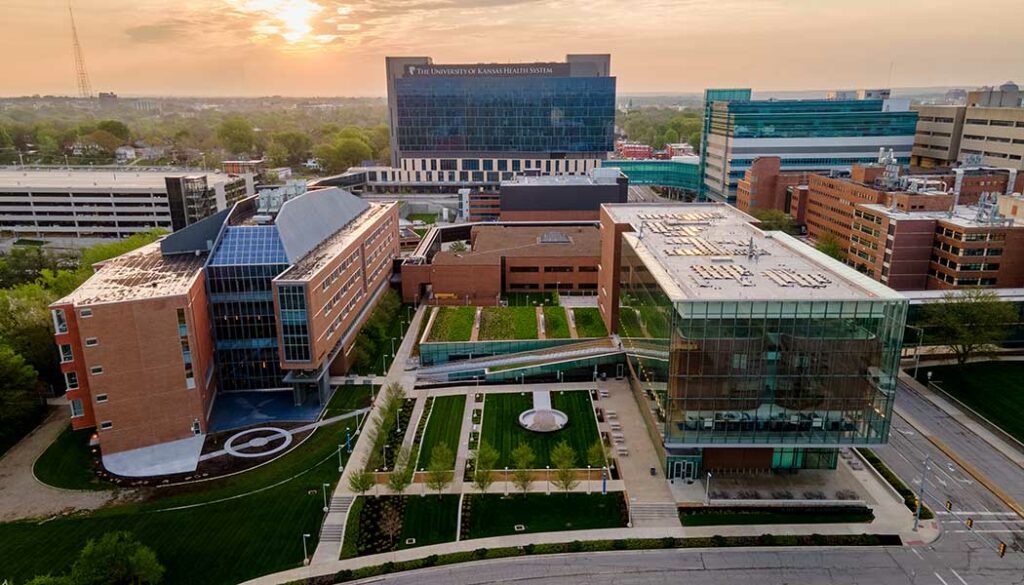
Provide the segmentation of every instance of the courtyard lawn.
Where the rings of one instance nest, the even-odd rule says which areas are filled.
[[[608,333],[601,316],[600,311],[596,308],[575,308],[573,309],[577,333],[580,338],[589,338],[606,337]]]
[[[426,224],[432,224],[436,223],[439,214],[431,213],[418,213],[416,214],[410,214],[405,218],[411,222],[420,221]]]
[[[547,338],[569,338],[570,334],[567,317],[564,308],[557,306],[552,307],[544,307],[545,334]]]
[[[68,426],[35,462],[33,469],[36,478],[46,484],[59,488],[77,490],[101,490],[112,489],[112,485],[98,478],[93,471],[93,457],[89,443],[93,430],[89,429],[74,431]]]
[[[621,491],[605,495],[580,493],[553,493],[549,495],[537,493],[512,495],[506,498],[498,494],[475,494],[466,496],[468,500],[467,508],[463,512],[463,525],[469,528],[462,536],[463,540],[525,533],[626,527],[628,516]],[[515,530],[515,525],[521,525],[525,528],[520,533]]]
[[[642,328],[637,312],[632,307],[624,306],[619,309],[619,332],[623,337],[638,338],[646,337]]]
[[[536,312],[533,307],[486,307],[482,309],[480,325],[479,340],[487,340],[537,339],[538,335]]]
[[[471,337],[477,308],[469,306],[461,307],[441,307],[434,321],[429,334],[428,341],[435,342],[450,342],[469,341]]]
[[[432,406],[424,435],[420,445],[420,449],[416,468],[422,470],[427,468],[433,448],[444,442],[455,453],[458,447],[466,399],[466,395],[453,395],[451,396],[438,396],[433,399]],[[454,469],[454,460],[450,465]]]
[[[324,414],[323,418],[328,418],[369,407],[371,404],[371,397],[373,393],[373,385],[341,385],[336,390],[329,402]]]
[[[577,466],[583,469],[586,465],[586,451],[598,439],[599,435],[589,391],[576,391],[562,392],[552,392],[552,406],[568,415],[569,422],[565,428],[551,433],[537,433],[524,429],[519,425],[518,418],[521,413],[533,407],[532,393],[491,393],[486,395],[482,431],[482,439],[499,451],[499,458],[494,468],[512,467],[511,451],[523,441],[531,445],[536,457],[534,468],[541,469],[550,464],[550,451],[561,441],[566,441],[577,452]]]
[[[344,559],[402,549],[455,541],[458,519],[459,496],[454,493],[445,495],[358,497],[348,513],[344,542],[339,558]],[[387,509],[398,509],[400,524],[391,526],[399,529],[398,534],[388,534]],[[415,539],[414,543],[406,544],[407,539]]]
[[[927,384],[927,372],[932,372],[932,381],[936,383],[944,390],[1019,440],[1024,442],[1024,362],[980,362],[970,364],[919,368],[918,377],[922,384]]]
[[[115,530],[129,530],[153,550],[167,570],[163,584],[231,585],[267,573],[302,566],[302,533],[309,533],[310,554],[316,545],[323,514],[321,484],[338,482],[337,445],[343,441],[343,422],[321,428],[296,449],[272,463],[240,475],[187,488],[155,489],[156,498],[142,503],[114,506],[83,516],[59,519],[44,523],[22,522],[0,524],[0,550],[4,550],[3,577],[21,583],[38,574],[65,572],[87,540]],[[173,508],[192,504],[207,504],[181,509]],[[242,497],[221,500],[238,494]]]

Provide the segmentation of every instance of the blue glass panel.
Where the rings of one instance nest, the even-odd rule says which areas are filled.
[[[288,260],[285,250],[277,230],[276,226],[228,226],[210,262],[210,266],[277,264],[287,264]]]

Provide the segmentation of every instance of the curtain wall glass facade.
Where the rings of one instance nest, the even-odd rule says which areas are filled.
[[[476,152],[605,153],[613,149],[615,102],[615,79],[608,77],[408,77],[395,80],[397,107],[395,124],[398,143],[403,153],[422,152]]]
[[[883,444],[888,438],[906,310],[906,300],[711,301],[698,299],[674,303],[665,294],[627,242],[623,240],[619,329],[638,383],[656,403],[667,451],[721,447],[774,448],[773,468],[835,467],[834,450],[841,446]]]

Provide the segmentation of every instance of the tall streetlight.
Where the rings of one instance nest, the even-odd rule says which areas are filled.
[[[707,472],[707,477],[705,493],[705,504],[709,506],[710,500],[710,484],[712,477],[711,472]]]
[[[546,476],[547,482],[546,480],[547,495],[551,495],[550,469],[550,465],[546,465]]]
[[[353,453],[352,452],[350,427],[346,427],[346,449],[349,454]]]
[[[400,407],[396,409],[396,431],[400,433],[402,432],[401,429],[400,421],[401,407]]]
[[[587,480],[587,493],[590,494],[592,493],[591,474],[591,466],[589,463],[587,466],[588,471]]]
[[[323,483],[323,502],[324,500],[323,512],[327,513],[329,510],[327,499],[327,493],[329,489],[330,485],[329,483]]]
[[[338,445],[338,473],[342,473],[344,469],[343,462],[342,449],[343,451],[343,445]]]
[[[303,559],[304,557],[303,564],[308,566],[310,561],[308,554],[307,544],[307,540],[311,535],[307,533],[302,534],[303,552]]]
[[[927,477],[927,472],[930,471],[930,455],[926,454],[923,464],[920,487],[918,493],[913,527],[913,531],[917,533],[919,525],[921,512],[926,491]]]
[[[391,345],[391,350],[392,358],[394,358],[396,353],[395,351],[395,347],[394,343],[396,339],[397,338],[392,337],[391,339],[390,337]]]
[[[509,469],[507,465],[504,470],[505,472],[505,496],[507,497],[509,494],[509,486],[508,471]]]
[[[387,459],[386,461],[387,451],[388,446],[386,443],[382,446],[383,466],[383,471],[387,472]]]

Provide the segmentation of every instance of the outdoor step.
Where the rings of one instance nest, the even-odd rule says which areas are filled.
[[[677,506],[673,503],[646,503],[638,502],[632,504],[631,509],[633,518],[674,518],[678,517],[678,511]]]

